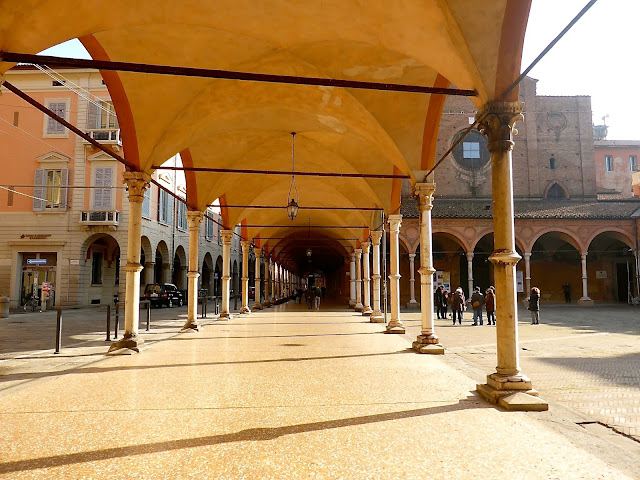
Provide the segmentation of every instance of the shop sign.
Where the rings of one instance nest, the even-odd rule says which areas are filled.
[[[22,239],[29,239],[33,240],[44,239],[51,237],[51,234],[23,234],[19,237]]]
[[[47,261],[47,259],[27,259],[27,265],[46,265]]]

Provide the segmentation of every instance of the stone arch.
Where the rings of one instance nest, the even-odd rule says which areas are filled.
[[[231,274],[231,289],[233,293],[232,297],[239,295],[240,289],[239,268],[237,260],[234,260],[232,265]]]
[[[570,195],[568,190],[562,184],[557,181],[551,181],[545,189],[543,198],[550,200],[556,200],[560,199],[562,200],[566,200],[570,199]]]
[[[537,287],[541,289],[542,299],[547,302],[565,302],[565,294],[567,290],[570,301],[576,301],[582,289],[582,278],[581,245],[570,233],[559,229],[548,229],[548,231],[539,233],[532,243],[530,260],[531,280],[531,287]]]
[[[211,255],[208,251],[204,257],[201,270],[200,284],[200,288],[206,289],[208,295],[213,295],[214,281],[214,267],[213,260]]]
[[[636,263],[632,241],[625,232],[615,229],[602,229],[591,236],[586,258],[587,270],[588,295],[593,301],[628,303],[638,294],[638,288],[636,280]]]
[[[172,266],[173,264],[172,273],[172,282],[177,286],[179,290],[187,290],[187,278],[186,274],[189,267],[185,250],[182,245],[178,245],[175,251]]]
[[[222,256],[219,255],[216,260],[214,267],[214,277],[213,296],[221,296],[222,277],[223,265],[223,261]]]
[[[160,284],[169,282],[171,260],[168,247],[165,241],[161,240],[156,247],[154,258],[155,265],[154,266],[154,282]]]
[[[81,265],[79,279],[81,295],[80,302],[86,304],[108,304],[112,302],[113,296],[118,293],[120,285],[120,247],[118,241],[111,235],[104,233],[96,233],[86,238],[81,247],[81,254],[85,265]]]
[[[532,251],[533,247],[538,240],[544,236],[550,233],[556,233],[566,242],[573,246],[578,252],[582,252],[586,251],[586,246],[582,244],[579,239],[575,237],[574,233],[564,229],[556,227],[548,227],[540,230],[536,232],[536,236],[532,237],[529,246],[529,251]]]

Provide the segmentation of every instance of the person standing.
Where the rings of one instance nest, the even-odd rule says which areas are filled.
[[[473,310],[473,326],[483,325],[483,318],[482,311],[483,313],[484,296],[482,295],[480,287],[476,286],[473,293],[471,298],[471,302]]]
[[[308,309],[312,310],[313,306],[314,298],[313,287],[308,286],[305,292],[305,298],[307,302],[308,306]]]
[[[446,318],[446,316],[442,318],[442,312],[443,294],[444,288],[443,286],[439,286],[436,290],[435,292],[435,296],[434,301],[436,309],[437,317],[437,319]]]
[[[496,325],[495,316],[495,296],[494,292],[493,287],[489,287],[486,291],[485,298],[485,306],[487,314],[487,325],[491,325],[493,321],[493,325]]]
[[[464,294],[461,287],[458,287],[453,294],[452,306],[453,322],[454,326],[456,322],[456,317],[460,325],[462,322],[462,314],[464,309],[465,303],[465,299]]]
[[[529,309],[531,313],[532,325],[539,325],[539,310],[540,290],[536,287],[532,287],[529,299],[529,305],[528,309]]]
[[[448,310],[448,306],[450,302],[450,294],[446,289],[445,291],[443,286],[443,291],[442,312],[442,318],[445,319],[447,318]]]
[[[321,297],[322,293],[320,288],[316,286],[313,287],[314,301],[314,305],[316,310],[319,310],[321,299]]]

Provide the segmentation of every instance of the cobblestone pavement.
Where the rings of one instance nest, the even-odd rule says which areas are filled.
[[[528,311],[522,307],[519,312],[519,332],[520,362],[523,373],[530,377],[541,398],[564,405],[582,414],[586,421],[600,422],[640,442],[640,308],[620,305],[585,307],[570,305],[541,306],[541,325],[530,325]],[[455,354],[476,366],[484,374],[495,372],[496,354],[495,326],[471,326],[471,314],[467,311],[462,326],[452,326],[449,320],[436,320],[437,333],[449,356]],[[413,340],[420,330],[419,313],[408,312],[404,314],[408,340]],[[485,383],[481,374],[476,380]]]

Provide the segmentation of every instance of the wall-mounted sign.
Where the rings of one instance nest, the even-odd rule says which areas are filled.
[[[607,271],[596,271],[596,278],[599,279],[606,279],[607,277]]]
[[[27,259],[27,265],[46,265],[47,263],[47,259]]]
[[[519,293],[523,293],[524,291],[523,273],[520,269],[516,271],[516,276],[517,292]]]
[[[70,259],[69,264],[72,265],[79,265],[80,263],[80,261],[76,259]]]
[[[34,240],[39,239],[45,239],[51,237],[51,234],[23,234],[19,237],[22,239],[26,239],[25,238]]]

